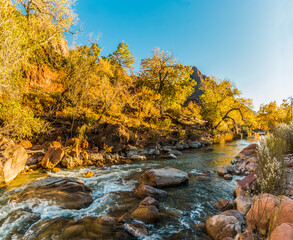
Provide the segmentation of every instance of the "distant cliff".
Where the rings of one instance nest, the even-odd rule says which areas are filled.
[[[189,102],[191,100],[195,100],[199,99],[199,96],[203,93],[201,89],[200,91],[201,81],[208,77],[204,75],[198,70],[198,68],[194,66],[193,69],[194,72],[193,73],[191,77],[193,79],[197,82],[197,84],[194,88],[194,93],[188,98]]]

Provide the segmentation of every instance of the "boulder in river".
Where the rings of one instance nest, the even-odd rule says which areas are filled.
[[[125,224],[125,228],[124,226],[125,231],[129,232],[129,233],[135,237],[140,239],[145,236],[149,234],[148,233],[147,229],[144,224],[136,222],[133,223]]]
[[[41,163],[43,168],[53,169],[62,159],[64,155],[64,150],[60,147],[56,147],[52,146],[48,148],[48,150],[45,155]]]
[[[11,140],[5,139],[7,138],[3,138],[1,139],[0,140],[0,186],[8,183],[12,181],[25,167],[28,156],[25,150],[22,146],[16,144]]]
[[[145,172],[141,177],[141,183],[147,183],[153,186],[154,187],[166,187],[177,186],[188,182],[189,178],[187,173],[177,169],[169,167],[164,167],[166,168],[156,169],[152,169]]]
[[[158,208],[159,206],[159,202],[155,199],[151,197],[146,197],[145,199],[141,201],[139,205],[142,206],[154,206]]]
[[[138,220],[143,222],[147,224],[153,224],[159,222],[160,218],[160,216],[157,208],[156,207],[151,205],[152,206],[139,206],[135,211],[131,213],[131,217]]]
[[[159,198],[164,198],[168,196],[168,194],[167,192],[163,190],[157,189],[148,184],[140,184],[135,193],[135,196],[140,198],[151,197],[158,199]]]
[[[224,211],[227,210],[233,209],[235,205],[234,201],[231,199],[222,199],[224,200],[217,201],[215,204],[216,207]]]
[[[223,176],[227,174],[234,174],[235,172],[235,168],[233,166],[229,165],[224,165],[220,167],[217,171],[217,172],[219,176]]]
[[[93,201],[91,194],[91,189],[86,186],[82,181],[74,178],[65,178],[53,177],[38,181],[32,184],[21,192],[15,195],[11,198],[11,202],[15,202],[17,203],[34,200],[36,203],[40,201],[48,201],[49,204],[57,205],[65,209],[79,209],[84,208],[89,206]]]

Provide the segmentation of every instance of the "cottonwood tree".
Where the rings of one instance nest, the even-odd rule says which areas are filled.
[[[242,98],[240,97],[241,93],[238,89],[232,86],[231,82],[224,80],[217,80],[213,78],[207,78],[203,80],[201,85],[201,89],[204,93],[200,96],[201,106],[201,113],[212,129],[217,130],[222,127],[229,127],[237,131],[237,128],[245,123],[250,125],[253,123],[248,123],[248,120],[251,120],[251,116],[253,115],[252,106],[252,102],[250,99]]]
[[[193,87],[197,84],[190,77],[193,71],[191,66],[186,66],[177,62],[177,60],[173,57],[171,53],[165,51],[161,51],[159,48],[155,48],[152,52],[153,53],[152,57],[143,59],[141,62],[141,69],[138,80],[137,85],[138,87],[145,86],[149,88],[153,91],[160,96],[159,104],[161,113],[161,116],[167,109],[176,109],[180,108],[182,104],[186,101],[187,97],[191,95],[193,91]]]

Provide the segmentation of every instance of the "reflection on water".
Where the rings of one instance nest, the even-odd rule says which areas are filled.
[[[11,185],[0,189],[0,221],[17,209],[28,208],[33,212],[41,215],[41,219],[55,218],[61,216],[77,220],[87,216],[91,216],[95,217],[108,214],[118,217],[126,211],[130,211],[136,207],[140,200],[133,197],[132,192],[138,184],[141,173],[150,168],[158,168],[169,166],[180,169],[187,172],[192,172],[215,171],[217,167],[225,164],[229,164],[236,154],[250,143],[245,140],[240,140],[232,143],[215,145],[213,152],[208,152],[203,149],[185,151],[183,155],[179,156],[177,160],[155,160],[139,163],[116,166],[109,167],[105,169],[89,168],[83,168],[71,170],[65,170],[54,174],[49,172],[48,176],[68,177],[74,177],[81,178],[93,191],[94,201],[89,208],[78,210],[67,210],[61,209],[56,206],[48,206],[46,201],[36,207],[31,203],[14,204],[8,205],[9,197],[22,190],[29,183],[39,179],[47,177],[45,173],[35,173],[28,175],[19,176]],[[163,220],[154,226],[150,226],[150,236],[146,239],[162,239],[170,236],[179,233],[186,239],[202,239],[200,231],[199,233],[194,224],[202,222],[210,215],[215,214],[216,210],[213,205],[215,201],[226,198],[231,198],[236,184],[236,178],[230,182],[218,177],[216,173],[212,173],[208,175],[197,176],[191,177],[188,185],[179,187],[166,189],[169,193],[169,197],[165,200],[161,202],[162,208],[166,209],[172,216]],[[0,226],[0,239],[4,239],[8,231],[7,226]],[[84,178],[86,172],[94,171],[94,177],[90,178]],[[16,227],[11,224],[10,227]],[[18,224],[17,221],[13,224]]]

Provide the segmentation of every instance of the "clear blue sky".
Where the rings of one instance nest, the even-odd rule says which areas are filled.
[[[115,50],[119,42],[123,40],[127,42],[136,59],[136,65],[138,67],[141,59],[150,56],[150,52],[155,46],[165,50],[171,51],[178,60],[184,64],[197,66],[203,74],[212,75],[218,78],[231,80],[243,92],[243,96],[253,98],[256,109],[262,103],[267,103],[273,99],[279,102],[293,94],[293,0],[78,0],[76,10],[79,16],[79,23],[83,30],[82,36],[76,42],[85,44],[89,32],[99,37],[99,43],[102,48],[102,55],[107,55]]]

